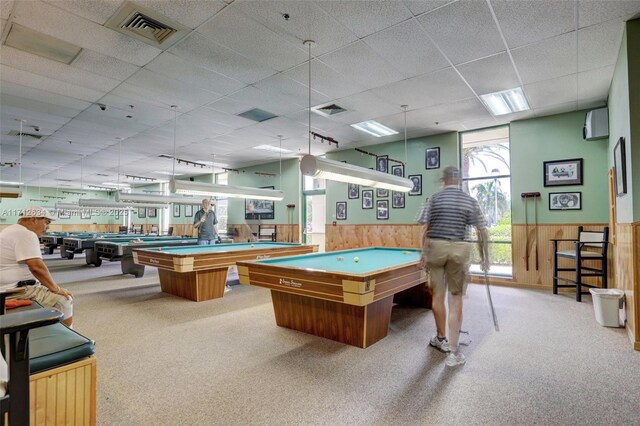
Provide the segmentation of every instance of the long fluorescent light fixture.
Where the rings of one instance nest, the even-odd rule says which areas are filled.
[[[278,190],[244,187],[227,185],[203,183],[180,180],[172,180],[170,183],[170,192],[177,194],[197,195],[202,196],[216,196],[230,198],[256,199],[280,201],[284,198],[284,193]]]
[[[22,188],[23,187],[3,184],[1,185],[0,186],[0,198],[20,198],[22,195]]]
[[[79,206],[84,207],[99,207],[106,208],[125,209],[138,207],[145,208],[157,208],[161,209],[169,207],[167,204],[149,203],[123,203],[109,200],[99,199],[79,199],[78,202]]]
[[[300,168],[303,175],[311,177],[356,184],[364,186],[391,190],[401,192],[409,192],[413,187],[413,182],[409,179],[341,162],[313,156],[311,155],[306,155],[301,159]]]
[[[380,123],[374,120],[371,120],[353,124],[350,126],[372,135],[376,137],[388,136],[398,134],[398,132],[392,129],[387,127]]]
[[[253,147],[251,149],[267,151],[277,153],[281,153],[279,152],[285,153],[289,153],[293,151],[286,149],[273,146],[264,144],[266,145],[261,145]]]
[[[529,110],[530,108],[521,88],[517,86],[517,88],[496,92],[482,95],[479,95],[483,102],[494,116],[507,114]]]
[[[183,196],[177,195],[171,196],[147,194],[118,192],[115,197],[116,201],[122,202],[139,203],[168,203],[188,205],[201,204],[201,199],[196,197]]]

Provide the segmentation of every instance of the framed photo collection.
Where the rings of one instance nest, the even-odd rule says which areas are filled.
[[[433,148],[427,148],[425,151],[425,169],[429,170],[430,169],[436,169],[440,168],[440,147],[435,147]]]
[[[178,204],[174,204],[173,207],[173,217],[180,217],[180,205]]]
[[[341,202],[336,202],[336,220],[346,220],[347,218],[347,203],[343,201]]]
[[[185,205],[185,217],[192,217],[193,215],[193,205]]]
[[[146,218],[146,208],[139,207],[138,210],[138,218]]]
[[[391,169],[392,170],[392,174],[396,176],[404,177],[404,165],[402,164],[398,164],[400,165],[393,165]]]
[[[392,208],[405,208],[405,193],[403,192],[392,191],[392,198],[391,196],[392,204]]]
[[[387,154],[382,156],[377,156],[376,159],[376,171],[379,171],[384,173],[388,173],[388,158]]]
[[[359,185],[350,183],[348,185],[348,199],[358,199],[359,197]]]

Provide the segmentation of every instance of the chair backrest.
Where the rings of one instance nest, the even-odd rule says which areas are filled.
[[[142,225],[138,226],[133,226],[133,232],[136,233],[141,233],[142,231]]]
[[[152,226],[150,230],[151,233],[156,233],[157,235],[159,228],[157,226]]]
[[[608,227],[604,227],[603,231],[584,231],[582,226],[578,226],[578,237],[579,241],[584,243],[582,247],[591,247],[601,249],[605,252],[607,244],[602,243],[608,241],[608,233],[609,229]]]
[[[124,234],[128,233],[128,227],[126,226],[119,226],[119,232],[120,234]]]
[[[168,229],[168,231],[167,235],[172,236],[173,234],[174,227],[172,226],[171,225]]]

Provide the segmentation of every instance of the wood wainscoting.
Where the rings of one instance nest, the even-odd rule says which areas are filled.
[[[640,350],[640,246],[640,222],[634,223],[617,223],[617,242],[614,247],[614,253],[616,276],[615,288],[625,291],[625,302],[627,323],[626,327],[629,337],[632,341],[636,350]]]
[[[276,228],[276,242],[283,242],[300,243],[299,224],[273,224]],[[237,233],[233,237],[234,242],[246,242],[252,240],[252,232],[251,227],[245,223],[243,224],[227,224],[227,230],[235,229]]]

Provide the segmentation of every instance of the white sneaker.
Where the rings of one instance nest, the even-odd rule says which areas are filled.
[[[448,367],[454,367],[456,366],[465,364],[466,360],[463,354],[459,353],[450,352],[445,362]]]
[[[430,340],[429,344],[434,347],[440,350],[441,351],[446,353],[450,351],[447,338],[440,340],[437,335],[434,335]]]
[[[232,288],[230,286],[226,285],[225,288],[224,292],[226,293],[232,290]]]

